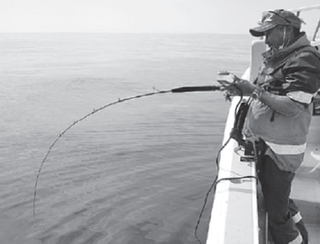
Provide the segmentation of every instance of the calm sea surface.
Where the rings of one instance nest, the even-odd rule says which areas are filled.
[[[132,100],[109,107],[87,118],[72,128],[58,141],[45,162],[38,182],[35,220],[32,211],[34,185],[39,167],[50,146],[60,133],[75,121],[92,111],[118,99],[181,86],[204,85],[217,85],[215,80],[218,70],[228,70],[240,76],[249,64],[249,48],[252,40],[250,36],[200,34],[36,34],[0,34],[0,134],[0,239],[3,244],[161,244],[196,244],[194,229],[207,192],[215,176],[215,156],[221,144],[229,104],[220,92],[211,92],[180,94],[163,94]],[[212,200],[211,196],[198,230],[198,237],[205,243]]]

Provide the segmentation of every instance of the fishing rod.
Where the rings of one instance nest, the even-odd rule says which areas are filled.
[[[176,93],[195,92],[218,91],[223,91],[223,85],[221,86],[192,86],[180,87],[169,90],[165,90],[163,91],[154,89],[154,92],[142,94],[121,99],[120,98],[116,101],[107,104],[97,109],[95,109],[91,112],[87,114],[79,119],[75,121],[70,125],[63,131],[60,133],[50,146],[41,163],[37,173],[34,189],[33,204],[33,215],[35,219],[36,209],[36,195],[37,187],[39,179],[43,166],[47,159],[52,149],[61,138],[73,127],[80,122],[102,110],[103,110],[109,107],[117,104],[135,99],[156,95],[170,93]]]
[[[189,87],[185,87],[175,88],[171,90],[172,93],[176,93],[191,92],[209,91],[214,91],[221,90],[222,86],[187,86]]]

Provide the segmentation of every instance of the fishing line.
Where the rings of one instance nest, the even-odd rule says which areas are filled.
[[[92,112],[87,114],[79,119],[75,121],[70,125],[60,134],[58,136],[50,146],[46,154],[41,163],[38,171],[34,188],[33,205],[33,215],[35,218],[35,208],[36,208],[35,204],[36,200],[36,193],[38,182],[43,166],[47,159],[52,149],[56,144],[63,136],[65,134],[73,127],[80,122],[93,115],[100,111],[117,104],[131,100],[145,97],[150,96],[167,93],[171,92],[173,90],[169,90],[165,91],[155,91],[153,92],[140,95],[128,97],[121,99],[120,98],[116,101],[112,102],[92,111]]]
[[[140,98],[156,95],[168,93],[180,93],[187,92],[210,91],[220,91],[222,87],[218,86],[194,86],[190,87],[181,87],[168,90],[161,91],[154,88],[154,92],[142,94],[121,99],[120,98],[116,101],[107,104],[97,109],[95,109],[90,113],[87,114],[79,119],[75,121],[63,131],[62,131],[50,146],[47,152],[40,165],[39,169],[37,173],[34,189],[33,202],[33,215],[35,219],[36,209],[36,198],[37,192],[36,194],[39,179],[43,166],[47,159],[52,149],[61,138],[73,127],[80,122],[93,115],[100,111],[101,111],[111,106],[124,102]]]

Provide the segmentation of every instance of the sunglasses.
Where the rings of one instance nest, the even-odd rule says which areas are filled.
[[[282,18],[283,19],[289,24],[291,25],[291,21],[290,21],[286,18],[282,16],[278,13],[274,11],[267,11],[270,13],[277,15],[277,16]]]

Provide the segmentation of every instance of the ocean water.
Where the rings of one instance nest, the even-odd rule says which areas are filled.
[[[197,244],[194,231],[207,192],[215,176],[215,158],[223,137],[224,124],[227,116],[229,104],[221,92],[209,92],[176,94],[170,93],[141,98],[119,103],[102,110],[75,125],[56,143],[43,166],[38,183],[34,219],[32,207],[35,181],[40,165],[50,146],[62,132],[76,120],[107,104],[129,97],[160,90],[166,90],[182,86],[207,85],[217,85],[215,80],[218,70],[228,70],[240,76],[248,66],[251,41],[250,35],[176,34],[45,34],[0,34],[0,133],[0,239],[3,244],[147,244]],[[199,240],[205,243],[213,196],[211,195],[198,229]]]

